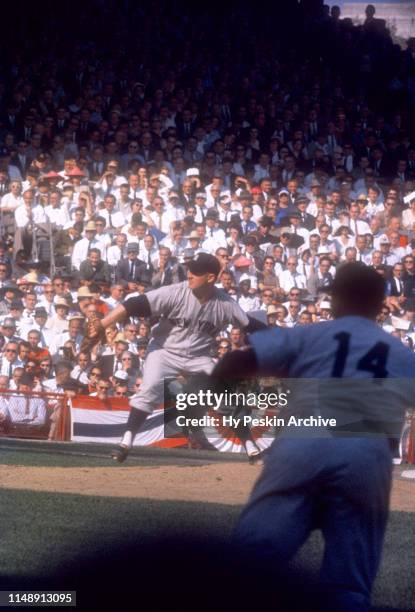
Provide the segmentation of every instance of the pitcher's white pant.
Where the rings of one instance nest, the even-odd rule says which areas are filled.
[[[171,378],[181,375],[203,373],[210,374],[215,364],[214,360],[210,356],[190,357],[170,352],[164,349],[154,349],[148,353],[144,364],[143,375],[143,379],[138,393],[130,398],[130,405],[144,412],[150,413],[159,405],[163,402],[164,396],[164,379]]]

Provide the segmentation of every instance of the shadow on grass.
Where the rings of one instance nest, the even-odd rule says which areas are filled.
[[[232,506],[205,503],[161,501],[142,499],[108,498],[26,491],[1,490],[0,589],[62,589],[78,591],[78,609],[123,611],[133,609],[194,612],[207,610],[217,612],[261,609],[292,612],[324,609],[320,603],[313,608],[311,604],[318,599],[315,578],[322,550],[320,538],[314,534],[301,552],[292,572],[275,575],[271,568],[262,566],[257,559],[236,553],[229,547],[229,536],[240,509]],[[402,545],[405,551],[405,568],[415,564],[415,518],[410,514],[394,513],[391,518],[385,549],[384,560],[377,583],[374,602],[378,609],[412,610],[414,588],[411,573],[403,570]]]

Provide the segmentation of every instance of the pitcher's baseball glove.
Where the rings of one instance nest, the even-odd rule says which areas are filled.
[[[82,352],[90,352],[95,345],[101,341],[105,344],[105,331],[101,324],[100,317],[97,313],[92,313],[90,317],[87,320],[84,329],[84,337],[81,343],[80,350]]]

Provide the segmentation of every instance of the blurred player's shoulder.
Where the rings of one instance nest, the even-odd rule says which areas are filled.
[[[388,375],[394,377],[415,377],[415,353],[407,347],[397,338],[384,331],[377,323],[364,317],[354,316],[346,316],[329,321],[307,326],[298,326],[287,331],[293,334],[293,346],[301,347],[299,359],[303,359],[305,355],[317,357],[317,356],[329,358],[330,354],[342,354],[349,363],[353,363],[363,355],[370,355],[375,361],[384,357]]]

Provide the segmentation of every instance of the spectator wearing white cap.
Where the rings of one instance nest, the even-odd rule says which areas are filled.
[[[395,254],[390,252],[391,245],[390,240],[386,234],[379,238],[379,249],[382,254],[382,265],[392,266],[399,262],[400,258]]]
[[[415,228],[415,191],[408,195],[409,201],[409,208],[403,211],[402,216],[402,225],[405,230],[413,231]]]
[[[259,310],[261,305],[259,299],[256,294],[251,292],[251,280],[248,274],[242,274],[239,280],[238,286],[239,290],[239,295],[237,299],[238,304],[245,312],[249,312],[255,310]]]
[[[331,303],[327,300],[325,299],[320,302],[318,307],[319,309],[319,322],[331,320]]]
[[[61,296],[55,296],[54,301],[54,306],[55,314],[50,317],[46,323],[45,328],[54,334],[59,334],[68,329],[68,323],[67,318],[70,306],[68,300]]]

